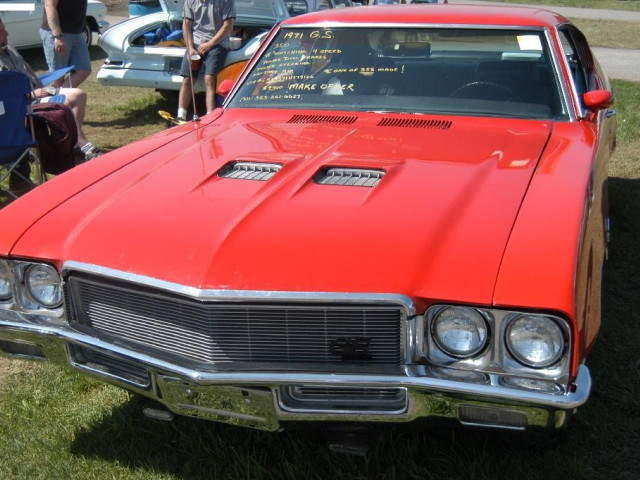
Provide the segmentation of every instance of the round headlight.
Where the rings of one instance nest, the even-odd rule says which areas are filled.
[[[8,266],[7,262],[0,260],[0,301],[4,301],[9,300],[12,296],[12,278],[9,266]]]
[[[526,315],[517,318],[509,324],[506,333],[506,343],[509,351],[517,361],[529,367],[540,368],[548,367],[556,363],[563,354],[565,342],[562,329],[554,320],[546,316]]]
[[[446,307],[436,314],[432,324],[432,335],[435,342],[440,349],[449,355],[459,358],[466,358],[476,355],[485,347],[488,337],[488,329],[484,317],[474,309],[459,307]]]
[[[62,295],[61,280],[56,269],[51,266],[42,264],[29,266],[25,273],[25,284],[29,293],[34,300],[44,306],[50,308],[58,306],[62,303]]]

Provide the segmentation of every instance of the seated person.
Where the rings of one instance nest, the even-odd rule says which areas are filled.
[[[0,70],[6,70],[19,72],[28,76],[34,89],[32,94],[35,102],[53,101],[67,105],[73,111],[78,133],[78,147],[88,161],[99,156],[102,152],[87,139],[82,129],[86,106],[87,96],[85,92],[77,88],[56,88],[43,86],[30,66],[26,63],[22,57],[8,42],[8,32],[0,18]]]

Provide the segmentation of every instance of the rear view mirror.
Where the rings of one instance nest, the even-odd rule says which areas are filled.
[[[584,106],[590,110],[595,111],[603,110],[612,106],[614,102],[613,92],[606,90],[592,90],[594,91],[589,91],[583,94],[583,100]]]
[[[295,16],[310,12],[308,4],[305,0],[288,0],[284,3],[286,3],[288,12],[291,16]]]
[[[226,97],[230,92],[232,89],[234,85],[234,81],[230,79],[225,79],[219,84],[217,88],[216,93],[222,96],[222,97]]]

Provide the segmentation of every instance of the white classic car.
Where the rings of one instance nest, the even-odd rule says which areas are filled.
[[[111,27],[100,36],[98,42],[108,56],[97,75],[98,80],[102,85],[132,86],[154,88],[161,90],[179,90],[182,79],[180,75],[180,65],[186,49],[180,33],[182,26],[182,0],[160,0],[163,11],[130,19]],[[256,51],[272,26],[289,17],[285,0],[236,0],[236,17],[225,67],[218,75],[218,84],[223,80],[229,78],[235,80],[243,69],[246,63]],[[204,84],[202,76],[195,83],[195,91],[204,91]]]
[[[27,48],[40,46],[42,43],[39,32],[44,10],[44,0],[34,0],[30,1],[20,0],[1,0],[0,5],[0,14],[8,32],[11,43],[15,48]],[[91,44],[93,32],[99,33],[110,25],[105,19],[106,6],[98,0],[88,0],[85,30],[87,44]]]

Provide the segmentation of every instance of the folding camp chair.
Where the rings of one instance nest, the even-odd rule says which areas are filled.
[[[31,188],[43,182],[43,173],[34,133],[31,112],[31,86],[28,77],[24,74],[12,71],[0,71],[0,123],[0,192],[4,192],[15,199],[20,195],[15,187],[19,180]],[[35,174],[31,173],[31,160],[35,166]]]
[[[45,86],[50,84],[59,79],[68,76],[75,67],[75,65],[71,65],[71,66],[63,68],[48,72],[38,76],[39,81]],[[72,87],[70,79],[69,81],[69,87]]]

